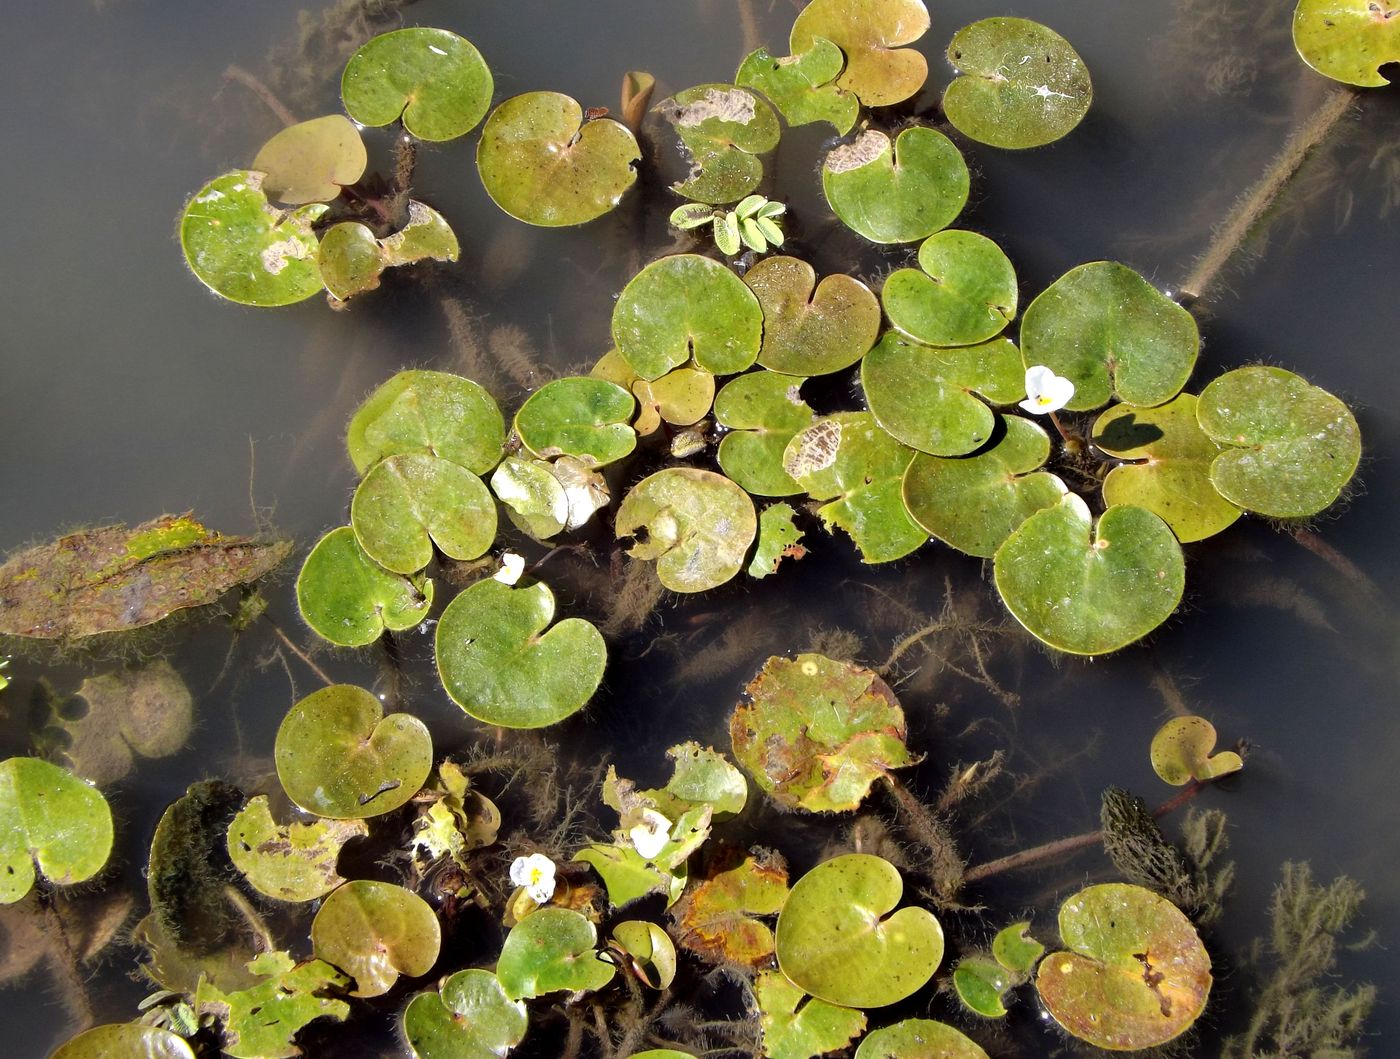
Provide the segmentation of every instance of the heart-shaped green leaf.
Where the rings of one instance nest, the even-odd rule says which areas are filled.
[[[859,113],[860,101],[854,94],[834,83],[846,63],[841,50],[834,42],[818,36],[804,52],[784,57],[775,57],[765,48],[758,49],[745,58],[735,77],[736,83],[763,93],[770,100],[791,127],[822,121],[830,122],[842,136],[854,126]]]
[[[640,536],[628,553],[638,559],[656,560],[658,577],[664,586],[676,592],[702,592],[727,582],[739,572],[757,531],[757,516],[752,502],[744,490],[721,474],[688,467],[671,467],[657,472],[640,481],[625,497],[615,519],[615,532],[618,537]]]
[[[402,1017],[402,1032],[417,1059],[500,1059],[524,1038],[529,1017],[522,1001],[509,999],[494,973],[479,969],[468,969],[451,975],[442,982],[439,991],[419,994],[410,1001]]]
[[[777,970],[759,974],[754,983],[754,995],[760,1009],[764,1057],[771,1059],[810,1059],[840,1050],[864,1030],[867,1018],[863,1012],[835,1005],[808,995]]]
[[[266,142],[257,154],[251,168],[264,174],[263,190],[268,197],[284,204],[299,205],[316,202],[327,202],[339,195],[343,186],[356,183],[363,175],[367,164],[367,153],[357,127],[343,115],[335,114],[298,123],[283,129]]]
[[[837,372],[857,362],[873,345],[880,330],[881,316],[879,303],[867,286],[852,277],[839,274],[825,277],[818,285],[814,268],[794,257],[778,256],[761,260],[746,273],[743,280],[757,296],[763,314],[763,337],[758,362],[770,370],[804,377]]]
[[[759,517],[759,540],[746,572],[752,577],[761,578],[774,574],[784,558],[800,559],[806,555],[806,548],[800,544],[804,533],[794,523],[796,512],[789,503],[775,503],[764,508]]]
[[[997,417],[999,424],[989,445],[969,456],[954,458],[918,454],[905,472],[902,496],[908,512],[926,532],[965,553],[990,559],[1005,540],[1031,515],[1040,510],[1057,504],[1066,493],[1066,486],[1056,475],[1040,470],[1050,455],[1050,439],[1038,425],[1020,416]]]
[[[369,880],[356,880],[339,887],[326,898],[311,925],[311,938],[315,955],[355,978],[353,996],[372,997],[387,993],[401,975],[416,977],[426,974],[437,961],[441,943],[441,933],[436,913],[421,897],[399,885]]]
[[[779,121],[767,103],[745,88],[723,84],[704,84],[685,90],[656,108],[670,121],[690,157],[691,174],[673,189],[688,199],[713,204],[734,203],[751,193],[762,179],[763,165],[757,156],[772,150],[778,143],[780,132]]]
[[[663,422],[676,426],[690,426],[697,423],[710,411],[715,395],[715,377],[707,371],[682,366],[652,381],[637,379],[630,386],[639,406],[639,413],[634,423],[634,430],[643,435],[654,433]]]
[[[887,244],[922,240],[952,223],[965,205],[970,187],[969,171],[959,150],[947,137],[933,129],[916,126],[904,129],[892,143],[886,134],[872,129],[861,132],[851,144],[835,148],[826,155],[822,168],[823,189],[830,207],[847,226],[873,242]]]
[[[1092,102],[1092,85],[1086,65],[1066,39],[1044,25],[1022,18],[995,17],[978,21],[956,32],[948,47],[947,58],[960,75],[949,84],[943,96],[943,111],[951,124],[970,139],[997,147],[1015,149],[1035,147],[1058,140],[1078,125]]]
[[[862,1041],[855,1054],[855,1059],[988,1059],[987,1053],[978,1045],[955,1028],[946,1024],[924,1019],[907,1019],[901,1022],[875,1030]]]
[[[861,367],[861,380],[869,409],[881,426],[900,442],[933,455],[952,456],[973,452],[991,440],[999,418],[976,393],[1001,406],[1012,403],[1025,396],[1025,376],[1018,350],[1009,339],[997,339],[978,346],[942,349],[924,345],[889,331],[865,358]]]
[[[612,337],[621,355],[640,377],[653,380],[686,363],[692,356],[699,367],[712,374],[735,374],[755,363],[761,344],[764,317],[757,298],[737,275],[718,262],[697,255],[683,254],[664,257],[648,265],[625,286],[612,315]]]
[[[350,57],[342,77],[341,94],[348,115],[363,126],[384,126],[401,119],[406,130],[422,141],[447,141],[465,134],[475,127],[486,113],[494,88],[491,72],[478,50],[469,41],[447,30],[412,26],[373,37]]]
[[[672,913],[680,946],[716,964],[742,966],[756,971],[770,964],[774,949],[773,930],[760,917],[775,916],[781,909],[789,894],[786,864],[774,854],[743,854],[730,849],[709,865],[704,877],[694,881]]]
[[[814,812],[849,811],[858,808],[873,783],[890,770],[914,763],[905,744],[905,716],[892,690],[872,670],[815,654],[803,654],[794,659],[771,656],[746,690],[750,702],[737,706],[729,724],[734,757],[783,808],[798,808]]]
[[[490,579],[476,582],[458,595],[443,612],[437,628],[435,650],[439,674],[448,695],[472,717],[490,724],[514,728],[536,728],[555,723],[583,708],[599,685],[606,662],[606,650],[602,636],[590,622],[573,616],[549,627],[555,611],[554,596],[544,582],[516,589]]]
[[[477,150],[477,166],[483,185],[494,202],[509,215],[532,225],[555,227],[581,225],[615,209],[638,175],[633,165],[642,157],[636,139],[626,126],[609,118],[586,119],[579,103],[567,95],[550,91],[533,91],[507,99],[495,109],[485,124]]]
[[[257,891],[280,901],[305,902],[321,897],[346,881],[336,871],[339,854],[348,840],[368,834],[368,827],[360,820],[319,820],[312,823],[293,822],[289,825],[279,825],[273,819],[266,796],[259,795],[248,802],[229,825],[226,848],[232,862]]]
[[[1095,525],[1085,503],[1071,492],[1058,505],[1033,513],[997,550],[993,567],[997,588],[1012,615],[1033,635],[1053,647],[1073,654],[1096,655],[1116,650],[1148,634],[1169,617],[1179,603],[1184,587],[1184,562],[1180,545],[1165,522],[1145,509],[1129,505],[1108,508]]]
[[[1134,504],[1153,512],[1166,521],[1183,544],[1203,539],[1228,528],[1240,515],[1240,509],[1220,495],[1210,478],[1211,465],[1223,449],[1202,430],[1197,419],[1197,397],[1183,393],[1165,404],[1150,409],[1124,404],[1114,405],[1099,417],[1092,430],[1094,444],[1109,455],[1134,462],[1113,467],[1104,481],[1103,494],[1106,505]]]
[[[848,854],[823,862],[796,882],[778,918],[775,948],[782,971],[795,985],[830,1003],[859,1008],[884,1007],[910,996],[930,979],[943,958],[944,946],[943,931],[937,919],[924,908],[909,906],[896,910],[904,889],[899,871],[885,859],[865,854]]]
[[[92,878],[105,866],[114,840],[110,807],[100,791],[62,768],[37,758],[13,757],[0,763],[0,818],[5,822],[0,831],[0,904],[12,904],[26,895],[35,881],[36,871],[57,885],[70,885]]]
[[[1335,501],[1355,473],[1361,454],[1360,432],[1353,414],[1338,398],[1286,370],[1256,365],[1231,371],[1212,381],[1201,394],[1197,406],[1198,422],[1207,435],[1225,448],[1210,465],[1210,480],[1225,499],[1244,508],[1278,518],[1304,518],[1318,513]]]
[[[1039,295],[1026,310],[1020,332],[1022,352],[1026,365],[1044,365],[1075,384],[1075,392],[1067,407],[1075,411],[1099,408],[1113,396],[1133,405],[1152,406],[1163,403],[1179,393],[1193,370],[1199,347],[1198,329],[1193,316],[1128,267],[1114,262],[1102,261],[1081,265],[1067,272]]]
[[[483,387],[468,379],[445,372],[411,370],[398,373],[375,390],[356,411],[347,429],[347,444],[352,462],[361,476],[383,457],[404,453],[423,453],[448,459],[483,477],[500,461],[505,435],[504,419],[494,399]]]
[[[404,804],[418,792],[432,767],[432,741],[425,724],[405,712],[384,716],[379,700],[372,693],[353,685],[332,685],[310,694],[294,705],[280,724],[273,749],[279,778],[290,799],[308,812],[334,819],[360,819],[381,815]]]
[[[959,999],[966,1008],[975,1014],[988,1018],[1003,1018],[1007,1012],[1003,1000],[1004,995],[1015,983],[1009,972],[994,960],[981,956],[972,955],[959,961],[953,972],[953,984]]]
[[[1165,782],[1179,787],[1193,781],[1205,781],[1238,771],[1243,767],[1243,761],[1238,753],[1229,750],[1214,754],[1218,736],[1213,725],[1203,717],[1191,715],[1171,719],[1158,730],[1151,741],[1150,758],[1154,771]]]
[[[265,307],[286,305],[305,300],[323,288],[317,262],[319,245],[311,226],[328,208],[318,203],[283,211],[270,204],[263,190],[264,174],[255,171],[234,170],[208,183],[187,203],[180,222],[180,238],[186,260],[196,277],[215,293],[234,302]]]
[[[183,1038],[164,1028],[135,1023],[101,1025],[88,1030],[69,1040],[52,1053],[51,1059],[195,1059],[195,1054]]]
[[[1041,961],[1035,986],[1052,1017],[1066,1032],[1099,1048],[1117,1051],[1133,1051],[1164,1044],[1188,1029],[1204,1009],[1212,982],[1210,958],[1189,919],[1168,901],[1139,886],[1116,883],[1090,886],[1069,897],[1058,913],[1061,938],[1068,951],[1054,952]]]
[[[801,397],[800,388],[806,379],[767,371],[759,371],[738,377],[725,385],[716,398],[714,406],[716,422],[731,429],[721,440],[717,456],[722,471],[750,493],[761,496],[782,496],[801,492],[802,488],[783,468],[783,454],[790,439],[814,420],[813,412]]]
[[[917,93],[927,77],[927,61],[916,49],[899,47],[916,41],[930,28],[929,14],[922,0],[814,0],[799,13],[791,31],[790,46],[794,55],[808,50],[820,36],[834,42],[846,56],[846,65],[836,85],[855,94],[868,107],[893,105]]]
[[[630,424],[637,403],[625,388],[601,378],[585,377],[566,377],[547,383],[528,398],[515,417],[515,429],[528,449],[541,458],[569,455],[587,459],[596,465],[611,463],[629,454],[636,446],[636,434]]]
[[[1297,51],[1307,64],[1320,73],[1343,83],[1377,88],[1391,83],[1380,72],[1380,67],[1400,60],[1400,4],[1393,0],[1299,0],[1293,19],[1293,38]]]
[[[595,948],[597,937],[593,923],[577,912],[559,907],[545,907],[528,915],[511,929],[501,950],[496,973],[506,995],[512,999],[526,999],[561,990],[584,992],[599,990],[610,982],[616,972],[613,965],[601,959]]]
[[[866,564],[892,561],[915,551],[927,538],[921,527],[911,519],[902,502],[902,478],[915,453],[882,429],[870,413],[845,412],[823,417],[795,435],[786,446],[782,466],[814,499],[828,501],[817,512],[827,526],[837,525],[853,538]]]
[[[999,334],[1016,315],[1017,281],[1011,262],[995,242],[972,231],[946,230],[930,236],[921,246],[918,255],[920,269],[900,269],[889,276],[882,289],[881,300],[891,325],[915,340],[931,346],[964,346],[986,341]]]
[[[373,643],[386,629],[395,631],[411,628],[426,618],[433,599],[433,582],[420,575],[408,577],[384,570],[363,551],[351,526],[333,530],[320,539],[308,556],[298,576],[296,587],[299,612],[310,627],[325,639],[340,646],[355,647]]]
[[[419,454],[401,454],[385,458],[370,469],[355,492],[351,506],[351,521],[357,540],[370,558],[391,572],[411,575],[432,561],[434,544],[448,557],[467,561],[482,556],[496,539],[497,512],[489,490],[479,478],[460,465],[438,457]]]

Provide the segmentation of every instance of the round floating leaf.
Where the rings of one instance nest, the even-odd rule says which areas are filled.
[[[954,34],[947,51],[948,60],[960,74],[944,91],[943,110],[950,123],[968,138],[997,147],[1016,149],[1045,145],[1061,138],[1078,125],[1092,104],[1092,85],[1086,65],[1068,41],[1044,25],[1021,18],[997,17],[977,21]]]
[[[905,744],[905,716],[892,690],[872,670],[815,654],[803,654],[794,659],[772,656],[746,690],[750,701],[737,707],[729,723],[734,757],[781,806],[816,812],[856,810],[874,782],[890,770],[914,763]]]
[[[491,475],[490,485],[496,496],[507,508],[508,515],[515,524],[537,539],[547,539],[562,531],[569,520],[570,503],[565,488],[546,461],[507,456]]]
[[[1213,755],[1218,736],[1213,725],[1204,718],[1192,715],[1174,718],[1165,723],[1152,738],[1149,757],[1155,772],[1165,782],[1179,787],[1193,781],[1206,781],[1238,771],[1244,766],[1238,753],[1226,750]]]
[[[716,422],[731,429],[720,442],[717,457],[723,472],[750,493],[762,496],[782,496],[801,492],[802,488],[783,468],[783,454],[790,439],[813,421],[815,415],[800,395],[800,387],[807,379],[766,371],[742,375],[726,384],[717,396],[714,406]]]
[[[285,204],[298,205],[316,202],[327,202],[340,194],[342,186],[356,183],[363,176],[367,162],[367,153],[358,130],[344,115],[335,114],[291,125],[274,135],[259,151],[251,168],[264,174],[263,189],[267,196]]]
[[[725,583],[738,573],[757,532],[757,516],[752,501],[740,487],[720,474],[688,467],[672,467],[657,472],[640,481],[624,498],[614,522],[618,538],[642,534],[628,552],[633,558],[656,560],[658,577],[664,586],[676,592],[701,592]]]
[[[82,882],[95,876],[106,863],[114,840],[110,807],[100,791],[64,769],[37,758],[15,757],[0,762],[0,847],[0,904],[12,904],[26,895],[35,881],[36,871],[58,886]]]
[[[342,77],[341,94],[347,113],[359,124],[373,127],[387,125],[401,118],[406,131],[423,141],[446,141],[461,136],[475,127],[486,113],[494,89],[491,72],[478,50],[470,42],[450,31],[417,26],[374,36],[350,57]]]
[[[1124,404],[1114,405],[1099,417],[1092,430],[1094,444],[1109,455],[1134,462],[1114,467],[1104,481],[1103,496],[1107,505],[1133,504],[1148,509],[1166,521],[1183,543],[1204,539],[1227,528],[1240,516],[1240,509],[1222,497],[1210,479],[1211,463],[1223,449],[1202,430],[1197,419],[1197,397],[1182,393],[1165,404],[1150,409]]]
[[[1029,934],[1029,921],[1020,921],[1000,930],[994,938],[992,944],[992,952],[995,959],[1000,965],[1013,973],[1023,975],[1029,973],[1045,950],[1045,946]]]
[[[548,629],[555,610],[554,596],[543,582],[517,589],[489,579],[476,582],[457,596],[442,613],[436,633],[435,650],[439,675],[449,696],[470,715],[486,723],[513,728],[535,728],[552,724],[582,709],[600,683],[606,660],[605,642],[595,626],[580,618],[567,618]]]
[[[134,766],[136,757],[161,758],[173,755],[187,743],[193,724],[193,699],[187,684],[167,661],[161,660],[138,668],[126,669],[85,679],[77,694],[87,706],[86,714],[72,719],[60,714],[55,721],[68,735],[70,742],[61,752],[74,771],[96,785],[124,778]]]
[[[988,1059],[987,1053],[978,1045],[955,1028],[945,1024],[925,1019],[908,1019],[893,1025],[876,1030],[863,1039],[855,1054],[855,1059]]]
[[[880,304],[866,285],[847,275],[831,275],[817,283],[814,268],[795,257],[777,256],[760,261],[744,275],[744,281],[757,296],[763,315],[763,337],[758,362],[773,371],[806,377],[837,372],[857,362],[875,343],[881,324]]]
[[[588,377],[567,377],[547,383],[528,398],[517,413],[514,426],[524,444],[538,457],[547,458],[563,455],[587,458],[598,466],[613,462],[630,453],[636,446],[636,434],[630,425],[636,402],[626,389],[604,379]]]
[[[597,937],[593,924],[578,912],[558,907],[545,907],[529,915],[512,928],[503,945],[497,965],[497,975],[506,995],[513,999],[527,999],[562,990],[580,992],[600,989],[611,981],[615,972],[613,965],[601,959],[595,948]]]
[[[1056,475],[1040,470],[1051,453],[1049,437],[1036,423],[1018,416],[1000,417],[993,441],[985,448],[967,457],[949,458],[918,454],[905,472],[902,497],[909,513],[924,530],[962,552],[990,559],[999,547],[1032,513],[1059,504],[1067,489]]]
[[[1343,83],[1377,88],[1391,83],[1379,71],[1383,65],[1400,61],[1400,6],[1393,0],[1300,0],[1294,13],[1293,38],[1297,50],[1306,63],[1321,74]]]
[[[829,205],[843,223],[872,242],[888,244],[921,240],[953,223],[967,201],[970,180],[965,160],[953,142],[938,131],[917,126],[904,129],[892,143],[884,133],[872,129],[861,132],[853,143],[832,149],[823,161],[822,184]]]
[[[845,65],[845,59],[838,45],[822,37],[815,37],[809,48],[799,54],[776,58],[765,48],[758,49],[745,58],[735,77],[736,83],[763,93],[780,112],[789,126],[797,126],[823,121],[831,123],[841,135],[848,133],[858,118],[860,101],[854,94],[833,83]]]
[[[639,920],[632,920],[617,924],[613,930],[613,942],[630,960],[634,972],[648,986],[655,989],[668,989],[674,980],[677,967],[677,956],[675,947],[667,933],[657,924]]]
[[[683,254],[664,257],[648,265],[625,286],[612,315],[612,337],[622,357],[642,379],[656,379],[693,357],[699,367],[712,374],[735,374],[748,368],[758,356],[763,328],[763,313],[752,291],[727,266],[697,255]]]
[[[889,331],[862,362],[861,379],[870,411],[881,426],[899,441],[929,454],[945,456],[961,455],[978,449],[990,441],[999,418],[975,393],[1004,406],[1025,396],[1024,371],[1016,346],[1008,339],[997,339],[979,346],[945,349],[933,348]]]
[[[319,268],[322,281],[331,295],[341,301],[377,288],[385,265],[382,249],[379,242],[367,226],[356,221],[345,221],[335,225],[322,236],[319,253]]]
[[[238,170],[222,175],[204,186],[187,204],[180,220],[180,239],[187,262],[197,278],[218,295],[243,304],[268,307],[286,305],[304,300],[323,288],[317,261],[319,245],[311,226],[328,208],[318,203],[285,211],[270,205],[263,190],[264,176],[258,172]]]
[[[509,998],[495,975],[486,970],[468,969],[454,974],[444,980],[439,991],[419,994],[410,1001],[402,1017],[403,1034],[417,1059],[499,1059],[524,1039],[528,1018],[524,1003]]]
[[[195,1059],[195,1054],[183,1038],[164,1028],[133,1023],[103,1025],[92,1028],[72,1038],[53,1052],[51,1059]]]
[[[1248,510],[1279,518],[1304,518],[1320,512],[1334,502],[1355,473],[1361,453],[1360,431],[1351,412],[1339,399],[1290,372],[1277,368],[1258,366],[1233,370],[1212,381],[1199,396],[1197,418],[1206,435],[1226,448],[1210,465],[1210,480],[1226,499]]]
[[[316,900],[346,881],[335,871],[341,848],[352,838],[366,835],[369,828],[360,820],[320,820],[310,823],[277,824],[272,817],[267,797],[261,795],[251,799],[230,824],[227,839],[227,851],[234,865],[260,893],[282,901],[301,902]]]
[[[354,685],[333,685],[314,692],[297,702],[283,719],[276,736],[274,754],[279,779],[291,800],[306,811],[334,819],[361,819],[385,814],[408,802],[424,784],[432,765],[432,740],[424,723],[405,712],[384,716],[379,700],[371,693]]]
[[[1033,301],[1024,314],[1020,334],[1023,355],[1026,365],[1044,365],[1075,384],[1075,392],[1067,407],[1074,412],[1102,407],[1113,396],[1133,405],[1154,406],[1173,398],[1185,384],[1196,361],[1199,345],[1198,329],[1193,316],[1125,265],[1101,260],[1078,266],[1059,278]]]
[[[913,339],[931,346],[964,346],[986,341],[999,334],[1016,315],[1017,281],[1011,262],[995,242],[972,231],[947,230],[934,234],[921,245],[918,256],[920,270],[910,268],[897,270],[885,281],[880,298],[892,325]]]
[[[353,465],[361,476],[383,457],[404,453],[424,453],[448,459],[483,477],[500,461],[505,435],[504,419],[494,399],[483,387],[468,379],[445,372],[411,370],[398,373],[375,390],[356,411],[347,430],[347,444]]]
[[[740,966],[755,970],[768,966],[774,950],[773,934],[769,926],[759,918],[778,914],[788,896],[787,867],[777,855],[760,852],[756,855],[727,854],[709,866],[705,877],[694,882],[673,911],[678,941],[684,948],[712,962]]]
[[[953,984],[959,999],[967,1009],[978,1015],[989,1018],[998,1018],[1006,1015],[1007,1010],[1003,1002],[1003,995],[1015,984],[1010,973],[995,961],[984,957],[972,956],[960,960],[953,973]]]
[[[357,540],[370,558],[393,573],[410,574],[422,569],[432,560],[434,543],[448,557],[461,560],[476,559],[488,550],[496,538],[497,512],[489,490],[477,476],[450,460],[419,454],[389,456],[373,466],[356,490],[351,505],[351,521]]]
[[[761,1013],[763,1055],[772,1059],[808,1059],[840,1050],[864,1030],[866,1023],[865,1013],[810,997],[778,971],[769,971],[758,975],[753,988]]]
[[[673,187],[677,193],[689,199],[712,204],[735,203],[756,189],[763,175],[762,163],[757,156],[776,148],[780,134],[779,123],[771,108],[753,93],[736,85],[706,84],[683,91],[657,108],[668,118],[689,155],[692,166],[691,175]]]
[[[928,29],[931,22],[923,0],[813,0],[795,19],[789,43],[794,55],[808,50],[820,36],[834,42],[846,56],[846,65],[836,85],[855,94],[865,106],[886,106],[900,102],[919,92],[927,76],[927,63],[922,54],[913,49],[897,47],[917,41]]]
[[[326,534],[310,552],[298,576],[296,587],[299,611],[309,626],[325,639],[340,646],[355,647],[373,643],[386,629],[395,631],[411,628],[426,618],[433,600],[433,582],[419,575],[408,577],[386,571],[366,555],[351,527],[341,527]]]
[[[690,426],[700,421],[710,411],[715,395],[714,376],[708,372],[683,366],[651,381],[637,379],[631,383],[631,389],[641,408],[633,427],[642,435],[653,433],[664,422],[677,426]]]
[[[791,438],[784,452],[783,467],[814,499],[828,501],[817,512],[826,524],[839,526],[853,538],[866,564],[896,560],[916,550],[926,539],[925,533],[910,517],[902,501],[902,478],[915,453],[882,429],[870,413],[844,412],[821,418]]]
[[[784,558],[800,559],[806,555],[806,548],[800,544],[804,534],[794,523],[796,511],[787,502],[768,505],[759,516],[759,540],[747,570],[748,575],[757,578],[763,578],[776,572],[779,565]]]
[[[421,897],[396,884],[357,879],[338,888],[324,901],[311,926],[311,938],[315,955],[355,978],[353,996],[372,997],[387,993],[401,974],[416,978],[427,973],[437,961],[442,937],[435,912]]]
[[[776,932],[776,950],[781,970],[795,985],[830,1003],[859,1008],[884,1007],[910,996],[930,979],[943,958],[944,934],[937,919],[924,908],[909,906],[894,911],[903,894],[903,882],[897,869],[885,859],[865,854],[849,854],[829,860],[812,869],[795,884],[779,916]]]
[[[1168,901],[1139,886],[1117,883],[1091,886],[1066,899],[1059,912],[1060,937],[1068,950],[1050,954],[1040,963],[1035,986],[1054,1020],[1071,1035],[1100,1048],[1119,1051],[1155,1047],[1177,1037],[1193,1023],[1204,1008],[1212,982],[1209,957],[1189,919]]]
[[[1165,522],[1147,510],[1129,505],[1110,507],[1095,525],[1084,502],[1071,492],[1058,504],[1030,515],[996,552],[994,566],[996,586],[1012,615],[1037,638],[1058,649],[1074,654],[1091,655],[1111,652],[1146,635],[1169,617],[1180,601],[1184,586],[1184,562],[1180,545]]]
[[[484,187],[497,206],[514,218],[538,226],[557,227],[584,224],[613,210],[636,179],[634,164],[642,157],[636,139],[626,126],[609,118],[586,120],[580,104],[568,95],[549,91],[533,91],[507,99],[494,110],[484,127],[477,151],[477,166]]]

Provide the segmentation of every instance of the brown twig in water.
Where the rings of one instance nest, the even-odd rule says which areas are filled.
[[[762,43],[759,28],[752,7],[752,0],[737,0],[739,14],[744,41],[745,55],[758,49]]]
[[[273,113],[285,126],[298,125],[298,119],[287,109],[270,89],[255,75],[237,64],[230,64],[223,73],[224,80],[234,82],[242,85],[254,93]]]
[[[1298,528],[1291,533],[1292,538],[1300,545],[1325,562],[1343,576],[1363,589],[1373,602],[1383,600],[1385,596],[1373,580],[1355,563],[1312,531],[1305,528]]]
[[[1295,130],[1264,174],[1243,196],[1217,231],[1210,245],[1181,286],[1180,300],[1187,305],[1200,299],[1254,230],[1286,184],[1297,172],[1313,149],[1325,139],[1359,97],[1351,87],[1340,86],[1331,90],[1311,116]]]
[[[336,683],[305,653],[294,643],[273,619],[265,614],[264,617],[282,643],[286,647],[308,667],[327,687]]]

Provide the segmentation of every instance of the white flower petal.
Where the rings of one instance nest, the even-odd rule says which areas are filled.
[[[642,811],[642,820],[628,831],[629,836],[637,852],[646,860],[650,860],[657,856],[670,840],[671,822],[662,814],[654,810],[648,809]]]
[[[546,856],[537,853],[518,858],[511,865],[509,875],[513,885],[525,887],[528,896],[538,904],[543,904],[551,898],[555,890],[555,877],[556,869],[554,863]]]
[[[1019,407],[1031,414],[1049,414],[1064,408],[1072,398],[1075,391],[1074,384],[1068,379],[1057,375],[1045,365],[1033,365],[1027,369],[1025,379],[1027,398],[1019,403]]]
[[[517,583],[524,571],[525,561],[523,557],[513,552],[506,552],[501,559],[502,567],[493,575],[493,579],[507,585],[513,585]]]

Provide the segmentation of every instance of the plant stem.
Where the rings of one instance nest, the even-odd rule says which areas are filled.
[[[1359,97],[1351,87],[1340,86],[1332,89],[1309,118],[1296,128],[1264,174],[1243,196],[1217,231],[1210,245],[1182,285],[1179,296],[1184,305],[1199,300],[1251,234],[1289,180],[1295,175],[1312,150],[1326,138]]]
[[[297,125],[298,120],[259,78],[241,66],[234,64],[227,67],[223,74],[225,80],[235,82],[244,86],[254,93],[285,126]]]
[[[408,215],[408,205],[417,158],[417,142],[406,132],[401,132],[395,142],[394,153],[394,169],[391,181],[391,196],[387,211],[387,219],[397,229],[407,223]]]
[[[974,883],[1006,872],[1018,870],[1031,865],[1099,844],[1102,839],[1102,830],[1096,830],[1060,839],[970,868],[963,876],[963,883]],[[1185,806],[1208,786],[1210,782],[1194,781],[1172,798],[1152,811],[1153,819],[1159,819]]]
[[[327,687],[335,683],[315,662],[294,643],[273,619],[264,615],[266,620],[282,643],[312,671]]]

